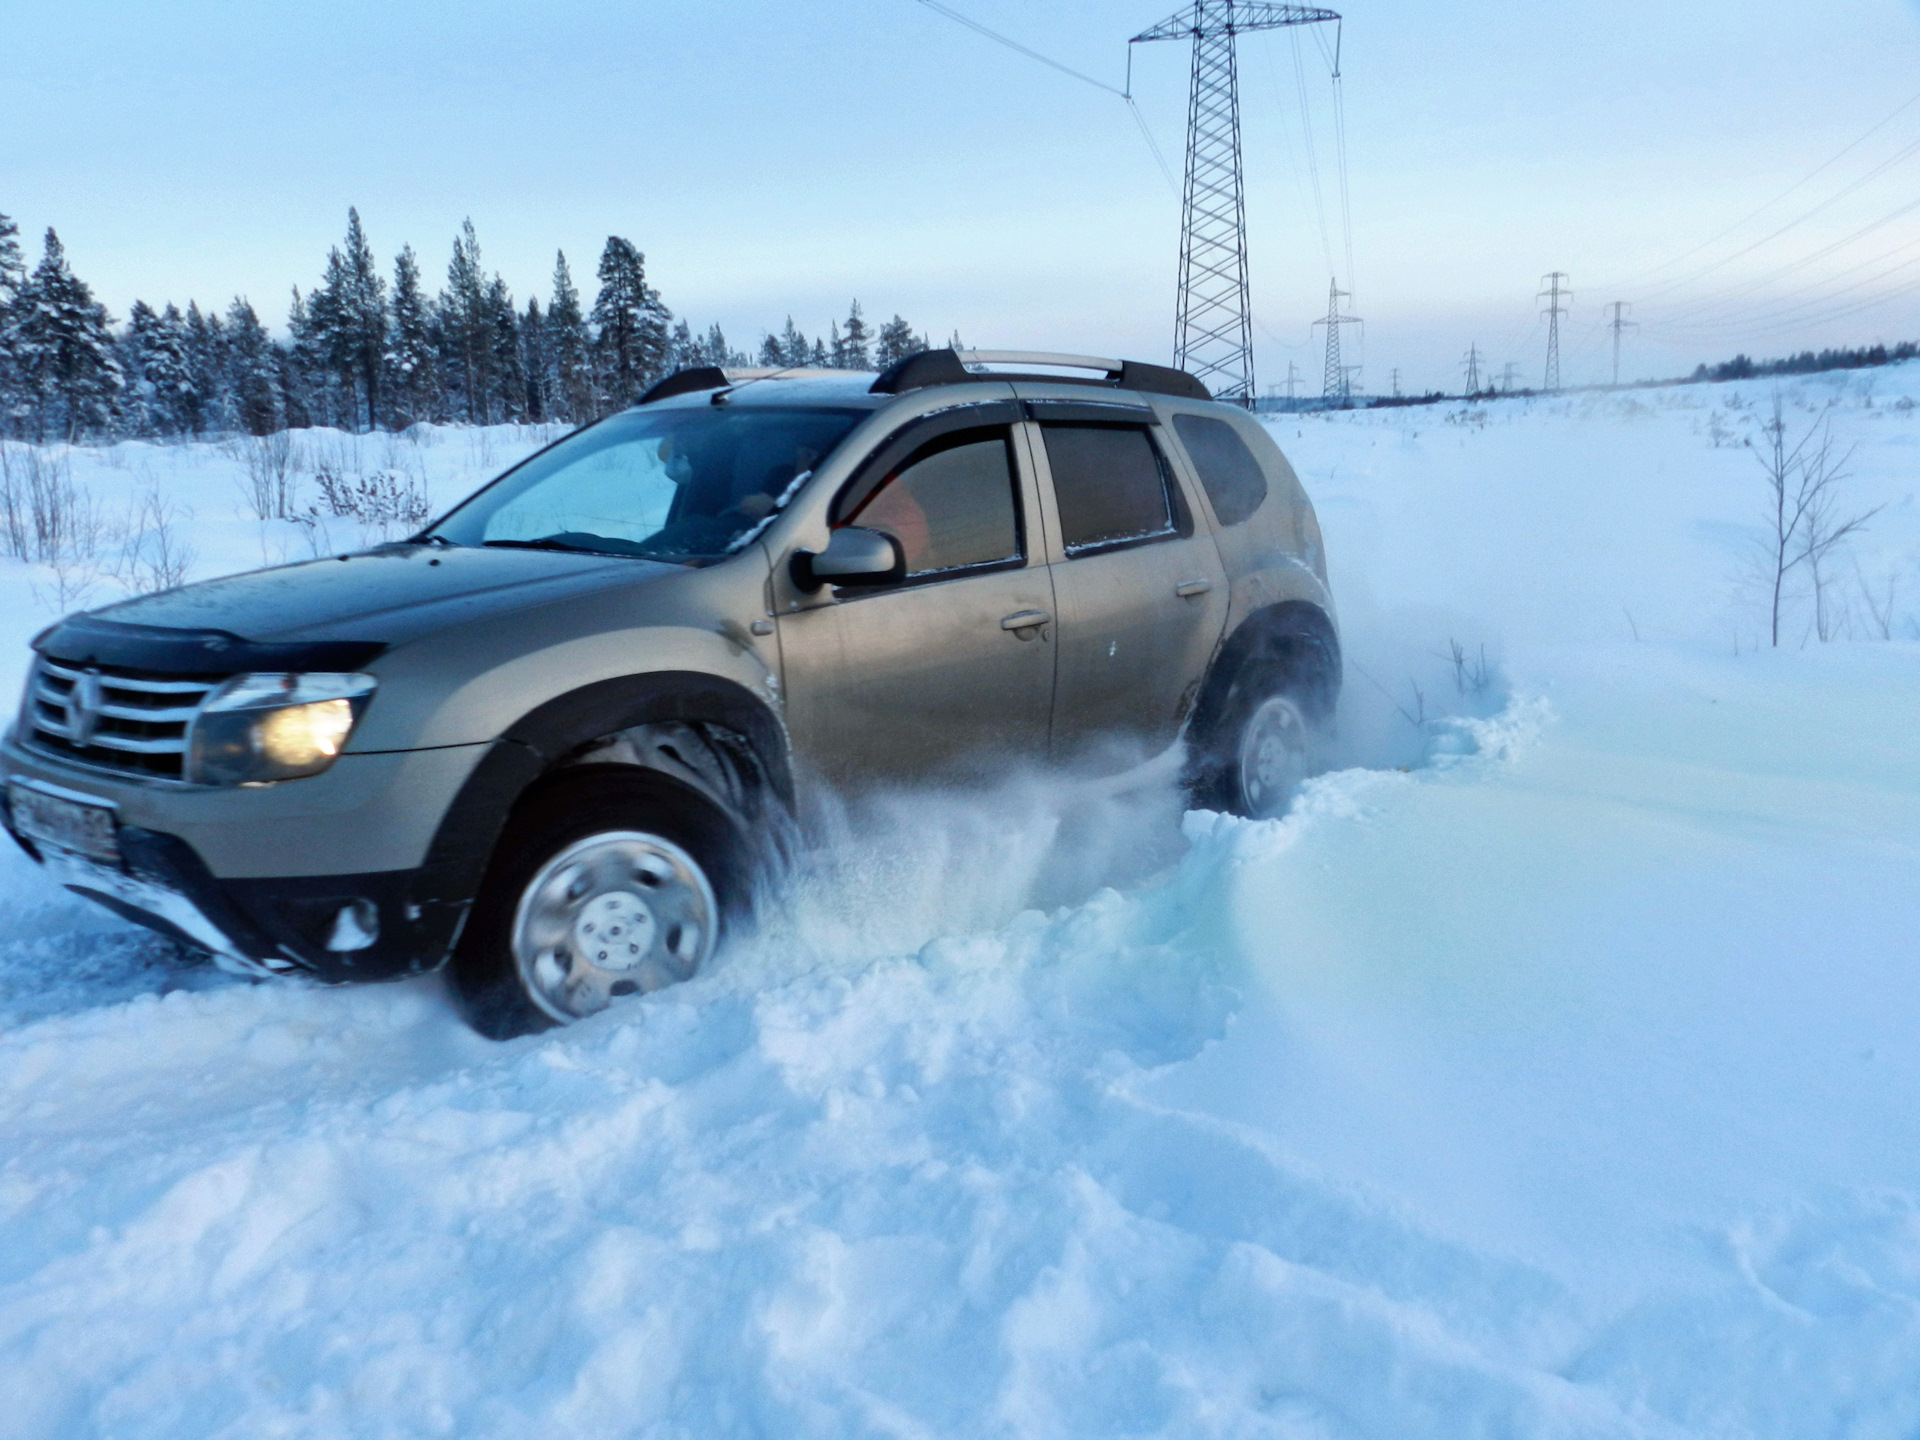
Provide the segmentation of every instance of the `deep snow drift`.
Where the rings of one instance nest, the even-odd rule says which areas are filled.
[[[1741,566],[1763,506],[1747,435],[1770,387],[1731,386],[1288,420],[1274,427],[1319,505],[1351,654],[1341,761],[1280,823],[1179,815],[1164,791],[1086,796],[1058,783],[864,806],[797,884],[784,917],[693,983],[558,1034],[496,1047],[465,1033],[431,981],[357,991],[229,982],[54,889],[11,853],[0,876],[0,1383],[10,1436],[565,1435],[1910,1436],[1920,1424],[1920,746],[1920,644],[1872,641],[1871,592],[1895,577],[1895,633],[1915,623],[1917,370],[1791,383],[1790,426],[1833,397],[1857,508],[1887,504],[1847,561],[1853,643],[1801,645],[1807,607],[1796,601],[1790,648],[1754,653],[1760,616]],[[150,481],[188,508],[199,575],[301,550],[298,528],[237,518],[239,462],[207,446],[75,453],[72,474],[105,504]],[[434,431],[404,442],[308,437],[364,468],[405,468],[443,502],[538,437]],[[51,577],[0,566],[7,685]]]

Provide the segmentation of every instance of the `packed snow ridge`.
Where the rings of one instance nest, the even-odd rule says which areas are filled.
[[[1753,450],[1776,391],[1758,383],[1273,420],[1321,513],[1350,659],[1338,764],[1275,823],[1188,813],[1150,776],[1129,789],[1017,776],[993,794],[888,796],[850,809],[766,926],[694,981],[554,1034],[496,1046],[464,1030],[432,980],[353,991],[231,981],[50,887],[21,856],[0,860],[0,1428],[19,1437],[341,1435],[1383,1436],[1910,1437],[1920,1426],[1920,774],[1916,366],[1783,383],[1786,424],[1827,423],[1851,450],[1842,499],[1878,513],[1830,575],[1828,644],[1796,577],[1786,645],[1768,646],[1751,560],[1765,497]],[[377,537],[252,516],[242,446],[133,444],[37,452],[112,523],[90,563],[0,562],[1,681],[17,684],[26,639],[60,603],[97,603],[144,579],[124,547],[168,524],[194,578]],[[540,441],[533,433],[418,429],[398,438],[301,433],[288,471],[307,504],[317,468],[446,502]]]

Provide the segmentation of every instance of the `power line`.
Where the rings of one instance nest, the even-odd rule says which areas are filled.
[[[1652,287],[1644,293],[1649,295],[1660,294],[1693,282],[1761,248],[1859,190],[1897,163],[1920,152],[1920,141],[1915,141],[1851,184],[1805,211],[1767,235],[1687,276]]]
[[[1631,284],[1678,264],[1707,249],[1746,225],[1816,178],[1920,101],[1920,94],[1915,94],[1854,140],[1768,201],[1721,231],[1682,254],[1622,281],[1620,285]]]
[[[1179,187],[1167,162],[1143,115],[1130,93],[1131,50],[1129,49],[1129,82],[1126,88],[1115,87],[1053,59],[1013,39],[978,22],[938,0],[917,0],[920,4],[994,42],[1039,63],[1123,100],[1127,106],[1168,188],[1177,196]]]
[[[920,4],[993,41],[1048,67],[1123,99],[1129,98],[1127,92],[1074,69],[983,25],[937,0],[917,0]]]

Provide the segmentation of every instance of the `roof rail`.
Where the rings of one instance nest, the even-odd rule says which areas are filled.
[[[1203,400],[1212,398],[1205,385],[1184,371],[1142,362],[1050,352],[946,349],[923,351],[895,363],[872,384],[872,394],[897,394],[931,386],[987,379],[1017,379],[1102,386]],[[975,368],[990,365],[1024,365],[1104,371],[1100,377],[991,373]]]

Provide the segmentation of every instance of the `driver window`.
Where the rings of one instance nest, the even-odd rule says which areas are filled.
[[[1023,558],[1017,489],[1008,430],[1001,428],[962,431],[943,436],[914,452],[844,523],[880,530],[896,538],[904,549],[907,579],[935,577],[978,568],[1019,563]]]

